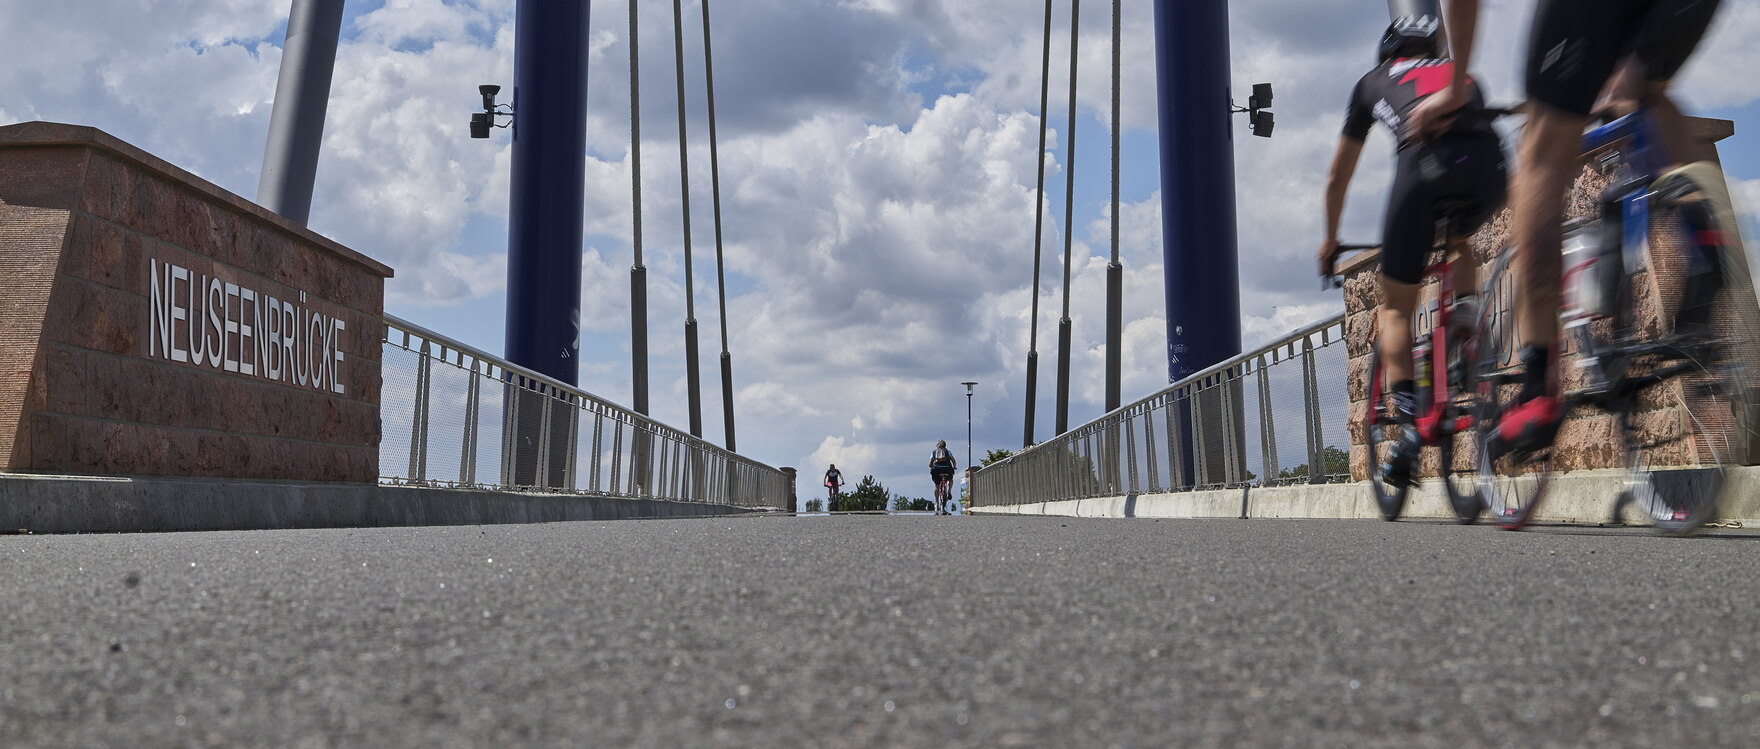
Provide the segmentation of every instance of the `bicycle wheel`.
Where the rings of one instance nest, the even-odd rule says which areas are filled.
[[[1464,455],[1457,455],[1454,434],[1445,434],[1439,442],[1439,468],[1445,492],[1456,521],[1463,525],[1475,523],[1483,510],[1483,501],[1479,493],[1475,461],[1477,452],[1469,448]],[[1456,371],[1453,367],[1447,375],[1451,395],[1447,407],[1447,419],[1452,423],[1461,417],[1474,417],[1477,412],[1476,371],[1472,365],[1478,354],[1477,320],[1462,320],[1457,324],[1451,320],[1449,364],[1461,363]],[[1454,342],[1454,336],[1459,336],[1459,345]],[[1453,375],[1454,371],[1460,372],[1457,380]]]
[[[1753,357],[1753,334],[1727,304],[1747,285],[1734,283],[1725,270],[1727,253],[1738,250],[1722,246],[1714,217],[1701,202],[1679,202],[1668,197],[1693,193],[1677,184],[1660,202],[1655,225],[1665,228],[1648,265],[1629,278],[1621,295],[1620,316],[1606,326],[1586,326],[1578,341],[1601,361],[1609,392],[1605,407],[1615,419],[1626,476],[1613,519],[1620,520],[1620,509],[1634,507],[1665,535],[1694,535],[1717,518],[1720,499],[1727,489],[1730,469],[1749,459],[1751,391],[1749,357]],[[1634,289],[1647,289],[1658,298],[1645,312],[1633,303]]]
[[[1524,454],[1508,453],[1494,458],[1488,448],[1497,430],[1499,415],[1512,404],[1519,394],[1521,375],[1512,355],[1506,358],[1506,352],[1514,352],[1514,329],[1510,318],[1482,314],[1472,379],[1478,395],[1473,405],[1475,464],[1478,493],[1492,522],[1506,530],[1516,530],[1526,526],[1532,519],[1549,486],[1552,469],[1552,448]],[[1513,291],[1510,263],[1513,253],[1506,248],[1499,256],[1487,281],[1481,298],[1489,305]]]
[[[1378,343],[1372,347],[1369,379],[1368,408],[1365,416],[1369,457],[1369,483],[1382,519],[1389,521],[1397,520],[1402,513],[1409,493],[1409,487],[1387,482],[1386,467],[1394,447],[1415,426],[1395,420],[1390,386],[1387,382]]]

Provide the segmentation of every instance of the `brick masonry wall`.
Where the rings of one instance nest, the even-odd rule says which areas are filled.
[[[10,471],[358,482],[377,481],[383,283],[392,270],[95,129],[49,123],[27,123],[0,128],[0,266],[10,281],[0,292],[0,369],[9,375],[0,386],[0,469]],[[170,265],[283,300],[342,322],[335,345],[345,358],[336,368],[343,393],[168,358],[152,341],[152,270]],[[267,364],[238,332],[225,331],[235,361],[256,366]],[[292,354],[317,358],[322,344],[306,339]],[[232,297],[228,309],[248,316],[242,300]],[[173,327],[187,337],[187,322]]]
[[[1361,253],[1344,265],[1348,378],[1352,478],[1366,480],[1369,466],[1366,421],[1371,346],[1380,330],[1375,312],[1381,303],[1377,252]],[[1620,466],[1616,426],[1609,415],[1587,408],[1574,410],[1561,429],[1554,458],[1556,470],[1579,470]],[[1656,216],[1652,229],[1652,257],[1661,258],[1652,271],[1635,277],[1639,320],[1653,330],[1659,326],[1658,305],[1670,310],[1679,306],[1680,272],[1667,261],[1679,252],[1669,217]],[[1652,388],[1640,402],[1642,430],[1649,435],[1679,434],[1687,425],[1688,412],[1677,405],[1690,395],[1676,382]],[[1566,219],[1597,215],[1599,197],[1612,180],[1593,165],[1587,165],[1572,186],[1566,206]],[[1506,208],[1470,240],[1484,282],[1510,234],[1510,213]],[[1719,321],[1760,331],[1760,311],[1750,286],[1720,301]],[[1657,465],[1694,465],[1702,459],[1705,444],[1690,438],[1649,452]],[[1514,337],[1513,318],[1509,313],[1513,284],[1495,290],[1485,308],[1507,332],[1506,341]],[[1477,456],[1470,434],[1456,435],[1453,464],[1456,470],[1470,470]],[[1559,369],[1564,390],[1582,387],[1584,373],[1573,365],[1574,347],[1566,345],[1566,358]],[[1700,120],[1696,124],[1708,144],[1734,132],[1726,121]],[[1426,279],[1416,320],[1421,329],[1429,330],[1425,308],[1435,304],[1436,281]],[[1422,461],[1422,476],[1439,475],[1439,450],[1425,450]],[[1513,365],[1514,346],[1505,346],[1499,360]],[[1747,277],[1745,262],[1735,275]]]

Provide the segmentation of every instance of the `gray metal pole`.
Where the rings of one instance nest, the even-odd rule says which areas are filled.
[[[633,264],[631,270],[632,338],[631,338],[633,410],[643,415],[649,415],[648,335],[646,270],[643,259],[641,179],[641,158],[638,5],[631,0],[629,13],[632,191],[633,221]]]
[[[687,360],[687,397],[691,435],[700,438],[702,433],[697,321],[694,314],[694,284],[692,258],[689,193],[689,169],[685,98],[684,63],[682,32],[682,0],[674,0],[675,42],[675,55],[677,78],[678,121],[681,179],[681,190],[685,288],[687,314],[684,328]]]
[[[1051,35],[1053,15],[1052,0],[1046,0],[1044,28],[1044,45],[1041,95],[1039,113],[1039,136],[1038,149],[1035,153],[1037,164],[1037,188],[1035,202],[1035,231],[1029,345],[1026,368],[1025,405],[1022,447],[1026,448],[1034,444],[1038,363],[1037,340],[1039,312],[1038,302],[1041,276],[1044,199],[1044,164],[1048,119],[1048,91]]]
[[[1080,0],[1073,0],[1070,60],[1070,89],[1067,125],[1068,135],[1068,152],[1066,156],[1066,201],[1064,217],[1064,256],[1062,302],[1063,306],[1059,329],[1058,381],[1056,405],[1056,432],[1060,435],[1068,431],[1069,399],[1070,395],[1069,378],[1071,347],[1070,291],[1073,233],[1073,194],[1075,187],[1075,154],[1076,150],[1077,82]]]
[[[302,226],[308,221],[345,0],[293,0],[289,20],[256,202]]]
[[[1121,0],[1113,0],[1112,73],[1111,194],[1111,254],[1107,277],[1107,339],[1105,397],[1105,408],[1108,413],[1119,408],[1121,403],[1122,339],[1122,300],[1123,268],[1120,257],[1120,137],[1122,128],[1121,117]]]
[[[972,400],[973,396],[973,389],[977,383],[970,381],[960,383],[966,387],[968,402],[968,437],[967,441],[968,449],[968,460],[966,466],[969,470],[975,464],[973,458]]]
[[[718,142],[716,118],[709,0],[701,0],[703,27],[706,89],[714,221],[716,240],[716,266],[720,327],[721,351],[720,356],[725,445],[729,451],[736,451],[735,422],[732,376],[732,358],[729,350],[723,241],[719,177]]]

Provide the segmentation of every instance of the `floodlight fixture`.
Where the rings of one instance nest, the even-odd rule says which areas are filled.
[[[1253,85],[1253,92],[1249,100],[1249,109],[1268,109],[1272,106],[1273,96],[1273,91],[1270,83],[1259,83]]]
[[[489,137],[491,128],[511,127],[511,122],[502,125],[496,121],[496,117],[506,117],[510,119],[514,116],[512,106],[497,104],[496,97],[502,88],[497,84],[483,84],[478,86],[482,101],[483,111],[472,114],[470,122],[470,137],[474,139],[485,139]]]
[[[1269,111],[1253,111],[1250,117],[1250,127],[1253,134],[1260,137],[1271,138],[1274,128],[1274,114]]]
[[[1246,107],[1235,106],[1231,102],[1231,113],[1247,114],[1250,130],[1255,136],[1271,138],[1274,127],[1274,114],[1269,110],[1273,101],[1273,92],[1271,83],[1254,84]]]

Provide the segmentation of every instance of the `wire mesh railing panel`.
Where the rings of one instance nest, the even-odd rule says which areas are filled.
[[[417,422],[416,405],[418,372],[421,354],[399,347],[385,346],[382,363],[380,470],[381,477],[411,479],[414,473],[411,463],[412,438]]]
[[[1270,474],[1266,478],[1266,484],[1307,483],[1310,449],[1308,438],[1310,410],[1305,389],[1305,375],[1299,354],[1292,356],[1287,346],[1279,350],[1277,360],[1269,364],[1264,371],[1269,381],[1270,397],[1270,425],[1277,442]]]
[[[489,382],[478,376],[477,380],[478,392],[477,410],[471,423],[473,430],[472,439],[475,456],[473,477],[468,483],[477,486],[502,486],[508,484],[506,460],[505,424],[506,420],[506,390],[497,382]]]
[[[467,447],[464,437],[470,432],[466,427],[472,377],[471,373],[451,362],[433,361],[429,370],[429,415],[426,464],[426,480],[437,483],[463,483],[467,481],[464,458]]]
[[[517,488],[545,492],[786,508],[788,478],[778,469],[741,457],[575,388],[388,315],[383,348],[381,482],[497,488]]]
[[[1241,480],[1248,485],[1263,485],[1268,477],[1266,457],[1273,453],[1272,434],[1267,422],[1269,400],[1266,396],[1269,380],[1263,367],[1263,357],[1247,362],[1240,383],[1242,443],[1240,453],[1243,475]]]
[[[1314,352],[1318,395],[1316,401],[1319,411],[1320,442],[1323,472],[1328,482],[1348,482],[1350,478],[1349,461],[1350,445],[1348,385],[1348,356],[1342,335],[1332,335],[1333,331],[1323,331],[1324,340],[1317,342]]]
[[[1342,314],[1295,332],[1274,343],[1219,364],[1127,406],[980,470],[973,478],[973,507],[1034,503],[1133,493],[1183,491],[1348,478],[1348,408]]]

